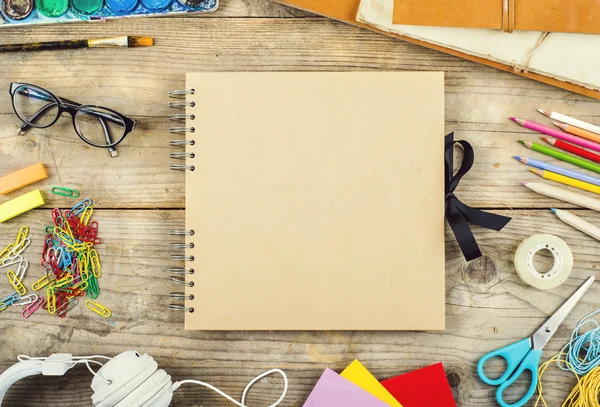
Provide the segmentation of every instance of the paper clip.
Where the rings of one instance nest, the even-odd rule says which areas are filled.
[[[64,286],[73,282],[73,276],[69,274],[65,277],[60,279],[61,280],[56,281],[54,285],[52,286],[55,288],[59,288]]]
[[[14,287],[18,294],[22,296],[26,294],[26,289],[22,282],[12,269],[7,272],[8,279],[10,284]]]
[[[109,309],[98,303],[90,300],[87,300],[85,304],[87,308],[88,308],[98,314],[105,318],[109,318],[112,314],[112,313]]]
[[[0,254],[0,263],[2,263],[6,260],[10,258],[10,254],[11,254],[14,247],[14,244],[10,244],[4,248]]]
[[[12,265],[20,263],[24,260],[22,256],[21,255],[17,255],[17,256],[10,258],[4,262],[0,264],[0,268],[4,268]]]
[[[39,291],[40,290],[49,284],[50,282],[49,276],[46,274],[32,284],[31,288],[35,291]]]
[[[5,303],[1,302],[0,303],[0,312],[1,312],[7,309],[7,305]]]
[[[72,310],[78,303],[78,299],[75,298],[73,299],[65,302],[60,305],[56,310],[57,315],[61,318],[65,317],[68,311]]]
[[[18,232],[16,240],[14,244],[16,248],[19,244],[20,244],[20,242],[26,238],[27,238],[29,232],[29,228],[26,226],[22,226]]]
[[[46,308],[50,314],[54,314],[56,311],[56,297],[54,291],[50,286],[48,289],[47,287],[47,297]]]
[[[87,226],[90,220],[93,213],[93,208],[90,206],[89,206],[85,208],[85,209],[81,214],[80,221],[83,225]]]
[[[12,304],[13,302],[17,300],[21,297],[17,292],[13,292],[13,293],[1,301],[0,302],[5,304],[8,305]]]
[[[18,265],[16,274],[18,278],[22,281],[24,279],[25,273],[28,268],[29,263],[28,262],[27,260],[23,259]]]
[[[22,312],[22,317],[26,319],[28,318],[44,304],[45,300],[43,297],[38,297],[38,299],[34,302],[27,306]]]
[[[91,249],[93,250],[90,250],[89,259],[89,264],[91,265],[92,273],[96,278],[102,277],[101,276],[101,265],[97,251],[95,249]]]
[[[31,295],[23,296],[17,300],[11,303],[11,306],[23,306],[28,305],[36,301],[40,298],[37,294],[29,294]]]
[[[54,228],[54,226],[46,226],[44,230],[46,234],[51,234],[53,232]]]
[[[88,285],[88,296],[93,299],[99,298],[98,297],[100,292],[100,287],[99,289],[97,278],[93,275],[91,275],[87,281]]]
[[[31,240],[28,238],[24,238],[24,239],[20,241],[18,245],[15,245],[11,252],[12,256],[15,256],[19,255],[31,244]]]
[[[64,187],[58,187],[54,186],[56,187],[52,187],[51,191],[53,194],[62,196],[70,198],[78,198],[80,194],[79,191],[72,189]]]
[[[87,207],[92,205],[92,201],[90,198],[86,198],[81,201],[73,206],[71,209],[71,213],[72,213],[77,216],[78,215],[84,211]]]

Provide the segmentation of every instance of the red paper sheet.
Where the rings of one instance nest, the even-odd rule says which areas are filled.
[[[431,366],[411,372],[383,381],[382,384],[404,407],[456,407],[452,392],[443,367],[442,363],[438,363]]]

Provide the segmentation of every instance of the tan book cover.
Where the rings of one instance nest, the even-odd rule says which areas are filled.
[[[195,271],[187,277],[186,295],[194,296],[185,303],[195,311],[186,313],[186,329],[220,330],[444,330],[445,313],[444,178],[444,87],[443,72],[267,72],[263,73],[196,73],[187,75],[187,88],[196,91],[186,99],[195,105],[186,112],[196,117],[187,124],[196,130],[187,137],[194,142],[187,163],[195,167],[186,177],[186,228],[194,231],[185,254],[194,258],[185,265]]]
[[[451,0],[394,0],[393,24],[454,27],[501,29],[508,32],[516,30],[524,31],[562,32],[596,34],[600,33],[600,3],[596,0]]]

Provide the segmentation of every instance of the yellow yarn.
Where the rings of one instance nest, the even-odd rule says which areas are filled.
[[[565,401],[563,402],[562,407],[600,407],[600,403],[598,399],[600,395],[600,365],[581,378],[574,372],[573,373],[577,379],[577,383]],[[573,371],[573,367],[565,358],[566,354],[561,353],[554,356],[539,367],[538,373],[539,373],[537,390],[539,394],[535,404],[535,407],[542,403],[544,407],[548,407],[543,395],[542,377],[550,364],[560,362],[567,366]]]

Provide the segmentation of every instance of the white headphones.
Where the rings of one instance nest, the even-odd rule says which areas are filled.
[[[192,383],[207,387],[223,396],[233,403],[240,407],[246,407],[245,400],[247,394],[252,385],[263,378],[274,373],[280,374],[284,380],[284,390],[281,396],[271,407],[275,407],[281,403],[285,397],[288,387],[288,379],[284,372],[278,369],[268,370],[248,383],[242,395],[241,402],[237,401],[213,386],[204,382],[193,380],[185,380],[173,383],[170,376],[162,369],[158,369],[158,365],[151,356],[146,354],[142,355],[135,351],[126,351],[111,359],[104,356],[74,357],[70,354],[54,354],[46,358],[33,358],[23,355],[18,356],[19,363],[9,368],[0,375],[0,406],[5,395],[12,384],[26,377],[36,375],[61,376],[77,364],[84,363],[94,376],[91,387],[94,392],[92,396],[92,404],[97,407],[168,407],[171,402],[174,392],[183,384]],[[94,372],[90,365],[94,363],[103,366],[98,372]],[[109,359],[105,365],[94,359]]]

